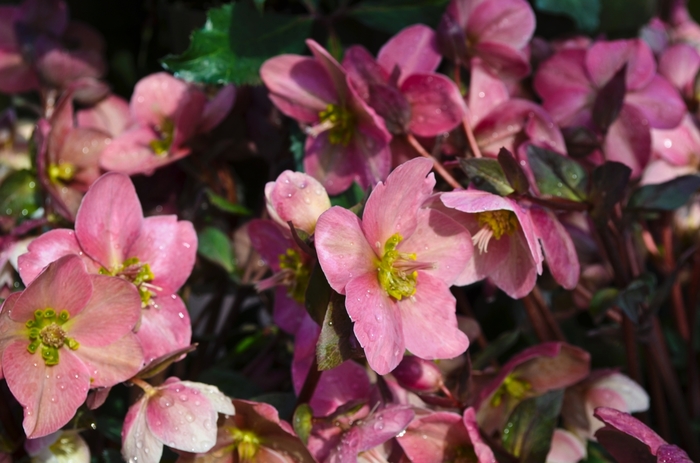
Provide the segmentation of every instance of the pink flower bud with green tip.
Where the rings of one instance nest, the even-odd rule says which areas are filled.
[[[135,286],[123,280],[101,275],[90,275],[77,255],[64,256],[52,263],[30,283],[23,292],[12,294],[5,302],[0,313],[0,335],[1,369],[10,390],[24,409],[24,431],[29,438],[37,438],[54,432],[67,423],[86,399],[89,388],[110,387],[133,376],[143,365],[143,352],[138,340],[132,331],[140,316],[140,298]]]
[[[574,434],[564,429],[558,428],[553,433],[550,450],[546,458],[546,463],[577,463],[587,457],[587,451],[585,441]]]
[[[125,418],[122,433],[122,456],[130,463],[140,463],[159,462],[162,454],[163,444],[175,449],[196,453],[208,452],[216,443],[218,413],[232,416],[236,411],[230,399],[213,386],[195,382],[183,381],[171,376],[162,385],[154,387],[138,379],[131,380],[144,390],[144,395],[130,407]]]
[[[232,402],[236,411],[235,415],[227,417],[219,427],[215,446],[205,454],[199,455],[184,455],[178,459],[178,463],[251,463],[258,462],[265,463],[269,462],[286,463],[314,463],[315,461],[302,441],[298,438],[289,424],[279,418],[277,410],[269,404],[235,399]]]
[[[476,400],[477,420],[487,435],[501,428],[512,411],[522,400],[539,395],[552,390],[561,389],[577,383],[588,375],[590,367],[590,356],[586,351],[568,344],[557,342],[548,342],[529,348],[514,357],[503,366],[496,377],[479,392]]]
[[[442,411],[419,415],[410,423],[405,432],[400,434],[397,440],[412,463],[441,463],[447,461],[459,461],[483,463],[496,463],[493,451],[482,441],[475,418],[474,408],[467,408],[462,416],[452,412]]]
[[[391,373],[396,379],[399,385],[413,392],[436,392],[440,390],[443,384],[442,373],[433,361],[426,360],[413,356],[405,356],[396,368]]]
[[[331,207],[330,199],[323,185],[311,176],[303,173],[286,170],[280,174],[275,182],[268,182],[265,187],[265,194],[268,212],[273,220],[280,224],[284,228],[288,228],[288,222],[292,222],[295,228],[300,229],[309,234],[313,234],[319,216]]]
[[[598,407],[593,415],[604,423],[604,427],[598,430],[595,435],[598,441],[614,458],[619,463],[692,463],[687,454],[681,449],[674,445],[669,444],[647,426],[629,414],[608,407]]]
[[[89,448],[87,444],[77,431],[66,431],[62,430],[37,439],[28,439],[25,443],[25,449],[33,462],[61,462],[68,461],[72,463],[88,463],[91,461]]]
[[[307,139],[305,146],[304,170],[319,180],[330,194],[338,194],[347,189],[356,180],[364,189],[383,179],[389,174],[391,161],[388,146],[391,137],[381,119],[359,96],[349,81],[345,71],[335,59],[315,41],[307,39],[307,44],[314,56],[282,55],[267,60],[260,69],[261,77],[270,92],[270,99],[284,114],[295,119],[306,126]]]
[[[430,173],[432,162],[422,158],[406,162],[393,171],[384,183],[378,184],[369,196],[361,219],[351,212],[335,206],[321,215],[316,228],[315,243],[319,261],[332,289],[346,296],[346,309],[354,324],[354,332],[367,357],[370,367],[379,374],[389,373],[400,363],[406,349],[418,357],[427,359],[452,358],[462,354],[470,344],[467,338],[458,328],[455,312],[455,300],[448,288],[462,271],[472,253],[471,239],[465,229],[441,212],[421,207],[432,194],[436,179]]]
[[[117,277],[131,283],[141,295],[142,315],[136,333],[142,344],[147,362],[176,350],[190,345],[191,329],[188,312],[183,302],[176,292],[186,281],[194,265],[197,243],[197,239],[192,223],[178,220],[176,216],[157,216],[144,218],[139,200],[131,180],[123,174],[107,173],[95,182],[85,196],[76,217],[75,230],[56,229],[39,236],[28,248],[29,252],[19,257],[19,272],[24,284],[29,284],[46,265],[64,255],[75,254],[81,257],[90,272]]]

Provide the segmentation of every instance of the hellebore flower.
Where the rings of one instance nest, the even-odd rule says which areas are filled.
[[[546,463],[578,463],[586,457],[587,453],[585,442],[574,434],[564,429],[558,428],[554,430],[552,438],[550,450],[546,458]]]
[[[529,4],[523,0],[452,0],[448,6],[437,31],[443,53],[451,60],[469,66],[474,57],[480,58],[486,66],[497,74],[523,78],[530,72],[529,58],[526,48],[535,28],[535,16]]]
[[[140,173],[150,175],[156,169],[189,155],[192,149],[187,145],[196,134],[209,131],[221,122],[233,105],[235,97],[235,89],[231,85],[224,87],[209,103],[205,94],[197,88],[166,73],[156,73],[143,78],[136,84],[130,103],[130,112],[133,123],[129,129],[114,139],[101,156],[101,164],[104,169],[132,175]]]
[[[656,64],[649,46],[640,39],[595,42],[589,49],[563,49],[540,66],[534,80],[534,87],[543,100],[543,106],[560,126],[568,127],[581,126],[606,132],[603,149],[606,159],[624,163],[632,169],[632,175],[637,178],[649,160],[651,149],[650,128],[669,129],[677,127],[686,111],[686,107],[679,94],[667,80],[656,73]],[[597,127],[601,121],[594,121],[594,113],[607,106],[612,107],[615,103],[606,92],[600,92],[626,64],[627,68],[624,81],[625,91],[619,112],[608,127]]]
[[[495,429],[502,429],[502,424],[520,401],[546,392],[571,386],[587,376],[589,372],[590,356],[585,350],[563,343],[551,342],[534,346],[513,357],[501,369],[496,377],[479,392],[476,403],[477,419],[483,431],[490,435]]]
[[[687,113],[678,127],[668,130],[653,129],[651,132],[652,136],[652,149],[655,159],[646,166],[641,179],[641,184],[656,184],[665,182],[680,176],[697,173],[700,168],[700,133],[695,118]]]
[[[213,463],[242,463],[265,462],[292,463],[315,463],[314,459],[288,423],[279,419],[278,411],[270,404],[234,399],[232,402],[236,412],[234,416],[228,416],[218,430],[216,445],[204,455],[187,455],[178,459],[178,463],[200,462]]]
[[[683,96],[687,100],[692,101],[696,98],[695,91],[695,78],[700,68],[700,53],[693,47],[687,44],[680,43],[670,46],[664,50],[659,59],[658,70],[659,74],[666,78]]]
[[[307,174],[287,170],[280,174],[275,182],[268,182],[265,187],[265,194],[268,212],[273,220],[280,224],[283,228],[288,228],[288,222],[292,222],[295,228],[300,229],[309,234],[313,234],[319,216],[331,207],[330,199],[324,187],[315,179]]]
[[[379,374],[387,374],[399,364],[406,348],[416,356],[427,359],[452,358],[464,352],[469,344],[467,337],[458,329],[455,311],[455,300],[448,288],[456,280],[472,254],[472,247],[467,230],[440,212],[420,207],[431,194],[436,181],[431,173],[432,162],[423,158],[407,161],[392,172],[385,183],[378,184],[372,192],[365,206],[362,219],[345,209],[334,207],[322,214],[317,223],[315,241],[319,262],[332,289],[346,296],[346,309],[354,324],[354,332],[366,355],[371,368]]]
[[[73,108],[73,92],[66,92],[48,121],[43,119],[38,122],[37,135],[37,145],[39,149],[37,159],[39,179],[53,199],[55,210],[70,221],[74,221],[83,196],[88,189],[100,176],[99,157],[111,141],[110,135],[100,130],[75,126]]]
[[[128,379],[140,369],[143,363],[143,354],[139,341],[131,331],[138,321],[140,313],[140,297],[134,286],[120,279],[99,275],[90,275],[78,256],[71,255],[63,257],[52,263],[30,283],[23,292],[13,294],[6,300],[0,313],[0,345],[2,373],[10,390],[24,409],[23,427],[27,436],[31,438],[41,437],[56,431],[69,421],[86,398],[89,388],[109,387]]]
[[[598,407],[593,415],[604,423],[604,427],[598,430],[595,435],[598,441],[613,457],[619,463],[634,463],[647,462],[692,463],[692,461],[683,450],[674,445],[670,445],[657,434],[637,419],[626,413],[608,407]]]
[[[60,463],[88,463],[91,461],[89,448],[87,444],[77,431],[65,431],[61,430],[49,435],[36,439],[28,439],[25,443],[25,449],[31,458],[31,462]]]
[[[483,442],[476,422],[474,408],[466,409],[463,416],[450,412],[434,412],[418,417],[411,422],[404,432],[396,438],[411,462],[416,463],[440,463],[448,461],[472,461],[480,463],[497,463],[494,455],[490,448]]]
[[[19,272],[24,284],[29,284],[47,264],[65,255],[78,254],[91,272],[118,277],[132,283],[138,290],[141,297],[142,316],[136,333],[142,343],[147,362],[190,344],[191,330],[188,312],[183,302],[176,292],[185,282],[193,268],[197,246],[197,239],[192,223],[178,220],[176,216],[155,216],[144,219],[140,203],[130,179],[123,174],[107,173],[95,182],[85,196],[76,217],[75,230],[61,229],[52,230],[35,239],[28,247],[29,252],[19,257]]]
[[[171,376],[162,385],[155,387],[139,380],[137,384],[144,389],[144,395],[130,407],[125,418],[122,433],[122,455],[129,463],[139,463],[160,462],[164,444],[175,449],[196,453],[208,452],[216,443],[218,413],[233,415],[235,411],[232,401],[215,387],[200,383],[180,380]]]
[[[125,131],[132,122],[130,117],[129,106],[128,102],[119,96],[113,95],[109,95],[91,107],[84,109],[78,111],[76,116],[77,122],[79,127],[99,130],[108,134],[112,137],[116,137]]]
[[[319,180],[330,194],[337,194],[347,189],[356,180],[362,188],[366,188],[386,178],[390,170],[391,162],[388,144],[391,138],[381,119],[358,95],[340,64],[325,50],[313,40],[306,40],[314,58],[295,55],[282,55],[267,60],[260,69],[261,77],[270,92],[270,99],[286,115],[307,126],[304,165],[305,171]]]

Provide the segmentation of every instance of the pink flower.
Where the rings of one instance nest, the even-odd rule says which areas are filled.
[[[556,428],[553,434],[551,443],[551,447],[546,459],[546,463],[578,463],[586,457],[587,453],[585,442],[574,434],[564,429]]]
[[[408,161],[392,172],[385,183],[378,184],[372,192],[365,206],[362,221],[350,211],[337,207],[331,208],[320,217],[316,228],[315,243],[319,261],[331,287],[336,291],[346,295],[346,309],[354,324],[354,333],[364,350],[371,368],[380,374],[386,374],[396,367],[407,349],[420,358],[430,359],[455,357],[467,349],[469,341],[458,328],[455,313],[455,300],[448,287],[456,280],[473,252],[468,233],[463,228],[440,212],[420,207],[432,193],[435,180],[433,174],[426,177],[432,166],[431,161],[422,158]]]
[[[687,100],[692,101],[695,96],[694,94],[695,78],[700,68],[700,53],[693,47],[687,44],[680,43],[665,49],[659,59],[659,63],[658,68],[659,74],[666,78]]]
[[[196,134],[206,132],[218,125],[232,107],[235,97],[235,90],[233,86],[224,87],[213,100],[208,102],[205,94],[197,88],[166,73],[157,73],[145,77],[136,84],[130,103],[130,111],[133,124],[130,129],[115,138],[101,156],[101,164],[104,169],[121,172],[130,175],[141,173],[149,175],[156,169],[186,156],[192,151],[188,143]]]
[[[96,181],[85,196],[75,221],[75,232],[67,229],[56,229],[43,234],[30,244],[28,253],[19,257],[19,272],[25,284],[29,284],[46,265],[64,255],[78,254],[85,263],[90,273],[99,273],[118,277],[130,282],[139,290],[142,302],[142,315],[137,334],[142,343],[147,361],[189,345],[191,337],[191,329],[188,312],[183,302],[175,292],[184,284],[194,265],[197,243],[196,235],[191,222],[177,220],[177,216],[157,216],[144,219],[140,203],[130,179],[122,174],[108,173]]]
[[[687,113],[678,127],[668,130],[655,129],[651,130],[652,140],[652,148],[654,159],[646,166],[641,180],[641,184],[656,184],[665,182],[680,176],[696,173],[700,167],[700,133],[695,118]]]
[[[90,463],[90,451],[87,444],[77,431],[64,431],[62,430],[37,439],[28,439],[25,443],[25,449],[33,461],[52,462],[63,461],[68,460],[75,463]]]
[[[388,143],[391,138],[382,121],[375,113],[358,95],[339,63],[318,44],[311,39],[306,42],[313,54],[313,58],[294,55],[282,55],[267,60],[261,68],[261,78],[269,90],[271,100],[285,114],[308,126],[304,163],[305,171],[319,180],[330,194],[337,194],[347,189],[355,180],[364,188],[386,178],[389,172],[391,163]]]
[[[128,102],[116,95],[110,95],[91,107],[78,111],[76,116],[77,122],[79,127],[88,128],[99,130],[108,134],[112,137],[116,137],[125,131],[131,122]]]
[[[217,425],[218,413],[232,415],[236,412],[231,401],[215,387],[195,382],[183,381],[171,376],[160,386],[154,387],[140,381],[136,384],[144,388],[144,395],[130,407],[125,418],[122,433],[122,454],[127,461],[134,463],[160,462],[163,445],[176,449],[194,453],[203,453],[208,451],[215,445],[217,438]]]
[[[143,363],[143,353],[138,339],[131,332],[140,317],[140,297],[134,286],[120,279],[99,275],[89,275],[84,264],[78,256],[65,256],[52,263],[28,285],[25,291],[13,294],[5,301],[0,317],[0,345],[2,372],[13,395],[24,408],[24,429],[27,436],[33,438],[44,436],[59,429],[69,421],[86,398],[89,388],[109,387],[128,379],[140,369]]]
[[[330,199],[324,187],[314,178],[304,173],[287,170],[280,174],[275,182],[268,182],[265,187],[265,193],[268,212],[273,220],[287,230],[289,226],[288,222],[292,222],[295,228],[300,229],[309,234],[313,233],[319,216],[331,207]]]

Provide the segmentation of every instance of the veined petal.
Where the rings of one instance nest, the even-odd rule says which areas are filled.
[[[551,447],[546,459],[546,463],[577,463],[586,457],[586,448],[583,442],[574,434],[564,429],[558,428],[553,433]]]
[[[411,105],[411,121],[409,127],[410,131],[418,136],[427,137],[435,136],[441,133],[448,132],[459,125],[464,115],[464,103],[460,92],[455,83],[440,74],[414,74],[407,77],[401,85],[401,90]]]
[[[182,101],[187,98],[190,88],[188,84],[164,72],[148,75],[136,84],[130,103],[130,108],[132,116],[137,123],[159,128],[163,122],[164,118],[174,118]]]
[[[325,70],[333,85],[337,99],[340,104],[346,104],[349,98],[348,91],[348,86],[346,72],[334,57],[322,46],[312,39],[307,39],[306,44],[311,51],[315,59]]]
[[[558,283],[567,289],[575,288],[579,278],[580,268],[578,257],[572,240],[565,228],[552,212],[538,207],[530,208],[530,214],[536,233],[544,251],[545,259],[552,275]]]
[[[366,49],[358,44],[348,47],[344,54],[342,66],[346,71],[359,96],[366,101],[369,99],[369,86],[373,84],[387,84],[393,68],[388,70],[382,67]]]
[[[126,461],[133,462],[156,462],[160,461],[163,450],[163,444],[151,431],[146,420],[146,407],[148,403],[147,397],[143,396],[140,400],[133,404],[129,409],[125,418],[121,434],[122,438],[122,455]]]
[[[92,107],[78,111],[76,116],[77,122],[79,127],[95,129],[106,133],[113,137],[117,136],[124,132],[131,122],[128,102],[119,96],[114,95],[110,95]]]
[[[586,68],[593,83],[600,88],[609,82],[617,71],[627,64],[626,75],[626,86],[628,91],[641,89],[650,83],[656,73],[656,63],[652,52],[648,45],[641,39],[633,39],[629,40],[600,41],[593,44],[586,53]]]
[[[94,183],[84,198],[80,209],[77,215],[75,225],[76,234],[82,248],[87,254],[109,270],[115,269],[131,256],[126,254],[138,237],[141,232],[143,216],[141,205],[132,182],[126,175],[114,173],[107,173]]]
[[[531,7],[525,0],[502,0],[498,1],[479,1],[472,11],[465,29],[478,40],[504,44],[516,49],[523,48],[531,38],[535,28],[535,17]]]
[[[388,74],[392,73],[396,66],[401,72],[398,82],[399,86],[408,76],[419,73],[431,73],[436,70],[442,58],[437,45],[437,36],[434,30],[422,24],[416,24],[405,28],[390,39],[378,52],[377,61]]]
[[[270,190],[265,192],[268,203],[268,208],[272,208],[279,218],[282,226],[288,228],[287,222],[291,221],[295,227],[303,230],[310,234],[314,232],[316,221],[321,214],[331,207],[330,199],[322,185],[314,178],[306,174],[287,170],[280,174]]]
[[[659,59],[658,72],[670,82],[673,86],[684,94],[692,94],[692,88],[696,74],[700,68],[700,53],[692,46],[686,43],[677,43],[665,49]]]
[[[606,159],[623,163],[632,169],[631,178],[638,178],[649,161],[651,153],[651,136],[648,126],[644,124],[645,117],[636,107],[630,104],[624,104],[617,119],[612,124],[605,139],[603,149]]]
[[[486,67],[481,59],[472,59],[470,87],[469,90],[469,108],[470,124],[474,126],[494,108],[509,99],[510,95],[504,82],[496,76]]]
[[[191,337],[191,326],[189,314],[181,298],[176,294],[158,293],[153,300],[155,304],[141,311],[141,322],[136,333],[142,345],[144,357],[147,363],[158,357],[190,345]]]
[[[224,395],[219,389],[214,386],[209,385],[197,382],[185,381],[179,381],[179,384],[192,389],[196,390],[208,399],[213,409],[219,413],[226,415],[235,415],[235,409],[230,398]],[[171,387],[175,387],[176,382],[174,381]]]
[[[506,259],[501,265],[490,272],[488,276],[494,283],[497,286],[515,300],[524,297],[533,289],[536,282],[538,272],[537,265],[533,257],[531,252],[522,236],[518,237],[520,232],[516,232],[510,239],[510,248],[509,253]]]
[[[462,424],[462,417],[454,412],[439,411],[418,417],[409,424],[405,434],[397,438],[399,443],[412,463],[440,463],[451,460],[452,452],[462,445],[470,446],[471,442]]]
[[[128,333],[120,338],[106,345],[96,346],[81,344],[75,353],[86,366],[90,376],[90,388],[113,386],[134,376],[143,367],[143,352],[138,338],[132,333]]]
[[[678,127],[670,130],[652,129],[651,132],[653,154],[676,166],[683,166],[694,167],[700,157],[700,132],[693,118],[690,114],[686,114]]]
[[[499,75],[514,79],[520,79],[525,77],[530,74],[531,68],[528,55],[524,51],[513,48],[507,45],[495,42],[479,42],[474,48],[474,54],[482,60],[485,65]]]
[[[339,144],[332,144],[329,139],[327,131],[315,137],[311,136],[307,137],[305,145],[304,170],[318,180],[331,195],[340,194],[351,186],[353,182],[365,168],[361,159],[347,154],[352,147]],[[354,138],[349,142],[354,144]]]
[[[20,323],[13,320],[8,315],[14,306],[21,292],[16,292],[11,294],[10,294],[0,307],[0,379],[3,379],[2,362],[2,353],[9,344],[17,340],[25,340],[26,338],[24,323]]]

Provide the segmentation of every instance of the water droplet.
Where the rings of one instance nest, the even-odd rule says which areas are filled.
[[[376,321],[381,322],[383,319],[382,315],[378,313],[374,315],[376,316],[375,317]]]
[[[406,430],[405,429],[403,430],[395,436],[399,438],[404,436],[406,434]]]
[[[663,143],[665,148],[671,148],[673,144],[672,140],[668,139],[665,139]]]
[[[203,423],[204,428],[208,430],[212,428],[212,424],[211,420],[207,419],[205,419]]]
[[[161,396],[159,399],[159,405],[164,408],[166,408],[172,406],[172,402],[166,397],[165,396]]]
[[[381,422],[378,422],[374,424],[374,429],[377,430],[383,430],[384,426],[385,425]]]
[[[136,443],[136,447],[139,449],[143,448],[143,443],[142,441],[139,441]]]
[[[186,420],[191,423],[192,422],[194,421],[194,417],[190,414],[187,414],[185,417]]]
[[[186,395],[185,396],[184,394],[179,396],[179,399],[184,402],[188,399]]]

